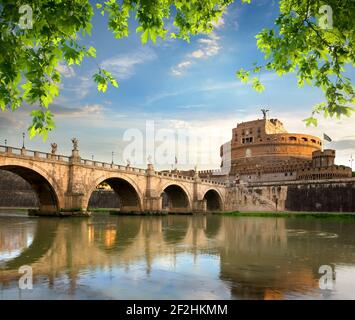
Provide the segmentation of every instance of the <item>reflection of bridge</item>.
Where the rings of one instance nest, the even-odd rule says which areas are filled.
[[[5,262],[0,268],[0,291],[7,286],[16,285],[19,278],[18,268],[23,265],[31,265],[34,271],[35,281],[48,277],[48,286],[53,287],[54,283],[64,275],[70,282],[70,290],[75,291],[78,287],[76,282],[88,272],[97,272],[115,267],[127,269],[138,264],[143,265],[146,272],[159,271],[159,260],[172,265],[183,263],[183,255],[188,254],[193,260],[202,255],[212,255],[219,259],[219,277],[229,285],[233,297],[241,298],[259,298],[276,299],[285,298],[289,293],[301,294],[313,291],[318,288],[320,275],[318,271],[320,266],[338,263],[345,265],[354,265],[355,259],[353,254],[354,242],[352,235],[354,223],[345,223],[331,224],[326,221],[268,218],[238,218],[210,215],[154,217],[126,216],[118,217],[95,215],[89,219],[56,219],[48,218],[34,219],[35,225],[29,232],[33,241],[28,247],[24,246],[19,255]],[[0,254],[12,245],[5,240],[0,248]],[[19,222],[15,220],[8,224],[0,225],[0,234],[2,227],[8,229]],[[184,281],[184,287],[194,284]],[[136,277],[133,271],[130,276]],[[335,237],[338,233],[343,236]]]
[[[119,196],[121,205],[120,212],[146,212],[157,213],[161,212],[180,213],[215,211],[224,210],[226,189],[225,184],[199,178],[197,172],[194,177],[180,176],[174,174],[155,171],[153,165],[148,163],[148,169],[141,169],[125,166],[81,159],[79,152],[75,146],[70,157],[63,156],[52,153],[45,153],[4,146],[0,146],[0,169],[12,172],[20,176],[30,184],[38,196],[39,208],[36,214],[57,214],[61,212],[86,212],[91,194],[99,184],[106,181]],[[167,195],[168,203],[167,207],[163,207],[163,193]]]
[[[192,218],[188,216],[177,216],[173,215],[166,218],[158,217],[120,217],[115,218],[104,216],[94,216],[89,220],[61,220],[45,218],[38,220],[34,234],[32,243],[17,256],[5,263],[0,273],[0,282],[4,280],[7,275],[17,274],[18,268],[23,265],[31,265],[38,272],[46,274],[53,270],[65,269],[71,266],[77,271],[87,265],[96,266],[112,264],[127,265],[140,259],[146,259],[149,265],[156,256],[181,252],[185,252],[188,248],[196,253],[208,248],[208,238],[215,238],[220,228],[220,220],[215,217],[210,217],[211,224],[207,225],[206,216],[197,216]],[[7,248],[0,247],[0,251]]]

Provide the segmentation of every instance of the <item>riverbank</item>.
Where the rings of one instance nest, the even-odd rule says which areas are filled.
[[[93,209],[89,209],[89,210],[91,214],[102,215],[109,215],[128,216],[164,216],[169,214],[165,211],[161,212],[149,212],[143,211],[145,212],[136,211],[138,212],[122,212],[118,209],[112,208],[97,208]]]
[[[233,212],[225,212],[221,214],[226,216],[245,217],[281,217],[312,218],[317,219],[321,218],[334,219],[355,219],[355,212],[243,212],[235,211]]]
[[[262,211],[258,212],[236,211],[231,212],[216,212],[211,214],[218,215],[240,217],[272,217],[295,218],[331,219],[355,219],[355,212],[294,212],[288,211],[272,212]],[[153,215],[155,216],[178,215],[195,215],[192,213],[169,213],[165,211],[163,212],[122,212],[114,208],[94,208],[83,214],[79,211],[65,212],[53,216],[62,217],[88,217],[92,215],[110,215],[133,216],[141,215],[142,216],[149,216]],[[0,208],[0,215],[4,214],[8,215],[10,213],[14,215],[23,215],[34,216],[30,213],[34,209],[24,208]]]

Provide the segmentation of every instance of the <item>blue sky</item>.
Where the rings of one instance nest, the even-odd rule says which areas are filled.
[[[242,84],[235,78],[235,71],[241,67],[248,68],[255,62],[263,62],[263,56],[256,48],[255,36],[263,27],[272,27],[274,19],[278,14],[278,1],[259,0],[250,5],[243,5],[238,1],[231,5],[218,23],[212,34],[193,37],[190,43],[177,39],[142,45],[139,34],[135,34],[136,22],[132,19],[130,28],[131,32],[128,38],[117,40],[106,27],[106,21],[96,9],[92,36],[82,39],[82,44],[93,45],[97,50],[97,59],[86,59],[81,66],[68,67],[61,64],[60,69],[64,75],[60,95],[53,105],[57,128],[51,133],[47,142],[37,138],[27,142],[27,146],[32,149],[49,150],[49,143],[54,141],[58,143],[58,153],[69,154],[71,149],[70,140],[74,136],[79,139],[81,155],[85,158],[90,158],[93,153],[96,160],[111,161],[111,151],[115,152],[115,161],[124,163],[123,150],[127,143],[122,141],[125,130],[135,128],[144,132],[147,120],[155,120],[157,128],[173,129],[187,128],[191,131],[202,130],[207,135],[213,133],[215,139],[205,144],[202,140],[201,145],[210,156],[210,161],[200,165],[204,168],[219,168],[219,145],[230,138],[232,129],[239,122],[261,117],[260,108],[267,106],[271,111],[270,115],[281,120],[289,131],[310,133],[321,136],[325,130],[335,141],[327,147],[338,148],[338,163],[347,164],[351,153],[355,154],[355,131],[352,124],[353,118],[332,121],[321,119],[318,128],[306,128],[302,120],[310,115],[311,107],[316,103],[323,101],[322,93],[318,89],[308,87],[298,88],[295,75],[288,75],[281,78],[271,73],[262,75],[261,80],[266,86],[264,93],[256,93],[250,86]],[[0,114],[0,139],[7,139],[9,144],[16,145],[21,144],[21,133],[29,126],[28,109],[24,108],[12,114],[9,112]],[[111,87],[104,93],[98,92],[91,77],[99,64],[115,75],[120,85],[118,89]],[[144,166],[144,163],[134,163],[138,166]]]

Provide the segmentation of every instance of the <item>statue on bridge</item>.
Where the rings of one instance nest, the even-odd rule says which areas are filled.
[[[147,158],[148,164],[152,164],[152,157],[150,154]]]
[[[51,149],[52,147],[51,154],[54,155],[55,155],[57,151],[57,147],[58,147],[56,143],[51,143]]]
[[[73,138],[71,139],[73,146],[73,151],[78,151],[78,142],[79,142],[77,138]]]

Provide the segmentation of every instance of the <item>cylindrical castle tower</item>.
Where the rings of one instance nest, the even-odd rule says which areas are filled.
[[[312,154],[315,152],[321,152],[322,146],[322,141],[317,137],[311,135],[295,133],[288,133],[285,129],[281,121],[277,119],[269,119],[265,116],[261,119],[240,123],[232,131],[232,140],[228,143],[221,146],[222,170],[226,171],[227,167],[230,168],[229,172],[233,175],[245,171],[251,172],[254,171],[263,171],[263,168],[268,167],[282,166],[286,163],[302,163],[312,161]]]

